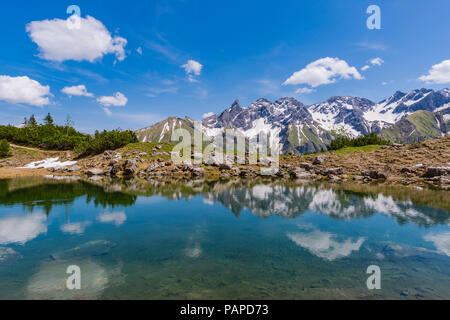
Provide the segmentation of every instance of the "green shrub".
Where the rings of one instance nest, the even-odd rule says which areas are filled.
[[[20,128],[12,126],[0,126],[0,138],[17,144],[51,150],[74,150],[79,153],[80,157],[102,153],[106,150],[113,150],[124,146],[129,143],[139,142],[134,132],[129,130],[125,131],[116,130],[110,131],[96,132],[94,136],[78,132],[72,127],[73,123],[69,116],[64,126],[54,125],[52,117],[49,113],[45,119],[46,124],[38,125],[33,115],[29,119],[25,119],[24,126]]]
[[[346,136],[339,136],[335,139],[331,141],[330,145],[328,147],[329,150],[338,150],[347,147],[359,147],[369,145],[389,145],[390,142],[381,138],[375,133],[370,133],[370,134],[358,137],[353,139]]]
[[[76,147],[74,151],[78,153],[79,157],[83,157],[91,155],[99,154],[107,150],[114,150],[122,147],[130,143],[134,143],[139,142],[134,132],[129,130],[125,131],[114,130],[110,131],[96,132],[93,138],[91,137],[86,141],[83,142]]]
[[[7,157],[12,155],[11,151],[10,146],[6,139],[2,139],[0,142],[0,158]]]

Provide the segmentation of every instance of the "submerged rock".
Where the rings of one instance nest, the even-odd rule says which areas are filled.
[[[112,242],[104,240],[97,240],[95,241],[91,241],[74,248],[68,250],[53,254],[50,257],[54,260],[68,259],[79,258],[84,258],[103,255],[108,254],[111,249],[117,245]]]
[[[120,283],[124,277],[121,274],[121,264],[110,268],[86,258],[85,260],[55,261],[43,263],[37,273],[32,276],[27,287],[27,299],[46,300],[71,300],[98,299],[106,288],[111,285]],[[70,275],[66,273],[67,269],[71,265],[79,266],[81,273],[81,290],[69,290],[67,287],[67,280]]]
[[[387,244],[382,248],[381,252],[385,257],[398,258],[409,258],[413,257],[418,258],[435,258],[439,256],[437,252],[424,248],[416,247],[405,245]]]

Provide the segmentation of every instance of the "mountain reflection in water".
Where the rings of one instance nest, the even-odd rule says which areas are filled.
[[[293,183],[277,184],[270,180],[186,181],[99,180],[31,178],[0,181],[0,299],[303,299],[450,298],[450,206],[447,192],[357,185],[300,185]],[[84,273],[85,289],[75,293],[65,289],[66,269],[68,265],[78,265]],[[382,290],[368,291],[366,268],[376,264],[382,269]]]

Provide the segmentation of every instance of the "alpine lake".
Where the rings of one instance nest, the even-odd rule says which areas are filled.
[[[394,188],[364,185],[341,185],[280,183],[270,180],[186,181],[102,180],[94,181],[75,178],[36,178],[0,180],[0,299],[143,299],[147,300],[242,299],[262,300],[269,299],[450,299],[450,192],[408,188]],[[69,266],[78,266],[80,271],[81,289],[70,290],[67,285]],[[367,281],[371,274],[366,271],[370,265],[379,267],[380,289],[368,289]]]

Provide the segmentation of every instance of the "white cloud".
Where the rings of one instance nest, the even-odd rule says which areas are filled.
[[[46,223],[47,219],[46,215],[42,213],[19,217],[7,217],[0,220],[0,244],[9,244],[13,243],[22,244],[22,245],[31,240],[35,238],[39,235],[43,233],[47,232],[47,227]]]
[[[190,60],[185,64],[180,67],[183,68],[188,76],[188,81],[192,83],[197,82],[198,82],[195,78],[195,76],[199,76],[200,75],[203,68],[203,65],[198,62],[194,60]]]
[[[186,74],[189,74],[200,75],[203,67],[203,65],[198,62],[194,60],[189,60],[187,63],[181,66],[184,70],[185,69]]]
[[[105,213],[101,214],[98,218],[98,222],[99,221],[103,223],[111,223],[116,225],[117,226],[121,226],[127,219],[127,217],[125,213],[123,212],[115,212],[113,213]]]
[[[385,61],[378,57],[377,57],[375,58],[374,58],[369,61],[370,63],[370,65],[366,65],[361,68],[362,71],[365,71],[369,69],[373,66],[381,66],[384,62]]]
[[[48,96],[51,95],[49,86],[42,86],[38,81],[33,80],[26,76],[18,77],[0,76],[0,99],[12,103],[22,103],[34,106],[41,106],[48,105],[50,102]]]
[[[334,83],[338,79],[350,79],[352,78],[360,80],[363,78],[356,68],[349,66],[347,62],[338,58],[327,57],[315,61],[309,64],[303,69],[294,73],[285,81],[283,85],[291,85],[308,84],[314,88],[326,84]]]
[[[436,247],[438,251],[450,257],[450,232],[443,232],[445,233],[435,234],[429,234],[425,236],[424,235],[424,240],[427,241],[433,242]]]
[[[104,108],[103,109],[107,116],[112,116],[112,112],[107,108],[106,107]]]
[[[90,225],[91,225],[91,222],[87,221],[86,222],[70,223],[66,224],[61,226],[61,231],[66,232],[64,233],[75,234],[80,235],[84,233],[85,229]]]
[[[296,90],[295,93],[300,94],[307,94],[312,92],[315,90],[308,88],[300,88]]]
[[[214,115],[214,113],[212,112],[207,113],[203,114],[203,119],[205,119]]]
[[[114,106],[121,107],[125,106],[128,102],[128,100],[125,95],[119,92],[118,92],[113,95],[115,96],[103,96],[97,99],[97,101],[101,104],[106,107]]]
[[[127,44],[127,40],[119,36],[112,37],[110,33],[103,23],[88,15],[86,18],[81,18],[81,28],[77,29],[73,28],[69,30],[66,20],[58,19],[38,21],[34,21],[27,24],[26,29],[32,41],[38,45],[41,58],[47,60],[61,62],[68,60],[83,61],[93,62],[108,54],[114,54],[119,61],[125,60],[125,47]]]
[[[298,245],[306,249],[313,254],[318,257],[331,261],[349,256],[354,251],[358,251],[365,240],[364,238],[360,238],[355,242],[353,242],[349,239],[342,241],[333,240],[335,236],[333,234],[316,230],[309,233],[300,233],[288,234],[289,238]]]
[[[381,66],[384,62],[385,61],[378,57],[376,58],[375,58],[371,60],[370,59],[370,63],[373,65],[376,65]]]
[[[75,96],[80,96],[91,97],[95,96],[93,94],[88,92],[86,87],[83,85],[77,85],[79,86],[65,87],[61,90],[61,91],[66,94],[70,96],[70,97]]]
[[[443,84],[450,83],[450,59],[446,60],[445,60],[438,64],[432,66],[432,67],[429,71],[428,75],[424,75],[420,77],[419,76],[419,80],[423,81],[429,84]]]

